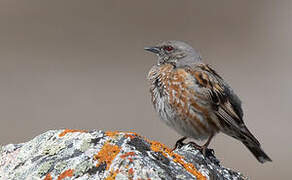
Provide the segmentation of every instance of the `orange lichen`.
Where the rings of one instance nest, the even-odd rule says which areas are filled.
[[[107,167],[105,168],[108,170],[112,161],[120,151],[120,147],[119,147],[116,145],[112,145],[108,143],[105,143],[105,144],[99,152],[94,157],[95,160],[98,160],[98,164],[95,166],[98,166],[103,163],[106,163]]]
[[[86,130],[82,130],[72,129],[66,129],[61,133],[60,132],[59,137],[63,137],[64,136],[68,133],[81,132],[88,132]]]
[[[163,144],[160,143],[155,141],[150,141],[152,151],[158,152],[162,153],[165,157],[168,157],[167,154],[171,156],[172,156],[171,154],[173,153],[174,154],[170,149]]]
[[[120,156],[120,157],[124,159],[125,158],[129,156],[134,156],[135,154],[135,152],[128,152],[124,154]]]
[[[128,171],[128,173],[131,177],[134,173],[134,172],[133,168],[130,168]]]
[[[104,180],[115,180],[116,178],[116,176],[119,172],[119,170],[117,170],[114,172],[111,171],[109,176],[105,178],[107,179]]]
[[[105,135],[109,137],[113,138],[121,132],[117,131],[108,131],[104,133],[106,134]]]
[[[197,177],[198,180],[205,180],[206,178],[206,177],[202,175],[199,171],[197,171],[193,164],[185,162],[183,159],[185,159],[182,156],[175,153],[163,144],[160,143],[155,141],[149,141],[151,145],[151,148],[153,151],[162,153],[163,156],[167,157],[169,156],[173,158],[173,161],[178,163],[182,165],[186,170],[192,174]]]
[[[176,162],[182,165],[187,171],[191,173],[195,176],[198,178],[196,179],[202,180],[206,180],[206,177],[201,174],[201,173],[197,171],[193,164],[189,163],[185,163],[187,162],[183,161],[183,157],[177,154],[175,154],[174,162]]]
[[[125,137],[130,137],[128,138],[132,139],[138,136],[136,133],[131,132],[126,134],[125,133]]]
[[[52,180],[52,177],[49,172],[44,179],[45,180]]]
[[[109,137],[113,138],[120,134],[121,133],[125,133],[124,136],[126,137],[130,137],[130,139],[132,139],[136,137],[137,136],[138,136],[136,133],[132,132],[127,132],[113,131],[109,131],[105,132],[105,135]]]
[[[133,168],[130,168],[128,171],[128,178],[129,180],[133,180],[134,171]]]
[[[74,170],[73,169],[69,169],[65,171],[58,176],[58,180],[61,180],[67,177],[72,177],[74,172]]]

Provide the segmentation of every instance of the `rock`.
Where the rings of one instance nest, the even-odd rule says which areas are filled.
[[[0,147],[0,179],[15,179],[19,180],[26,179],[58,180],[65,179],[90,179],[108,179],[189,179],[246,179],[242,174],[221,166],[216,158],[210,152],[208,158],[204,157],[200,151],[189,145],[185,145],[178,149],[173,151],[161,143],[149,140],[134,133],[128,132],[111,132],[95,131],[73,130],[65,129],[67,130],[51,130],[36,137],[28,142],[20,144],[11,144]]]

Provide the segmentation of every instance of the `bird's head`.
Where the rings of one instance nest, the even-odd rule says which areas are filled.
[[[201,58],[199,54],[189,45],[183,42],[179,41],[166,41],[152,47],[145,47],[144,49],[151,52],[156,54],[158,57],[158,65],[160,65],[168,63],[173,65],[176,67],[182,67],[196,62],[201,61]]]

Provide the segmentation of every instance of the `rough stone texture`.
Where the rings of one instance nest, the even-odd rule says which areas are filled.
[[[24,179],[40,179],[44,180],[79,179],[150,179],[247,179],[239,173],[220,166],[219,162],[212,154],[206,159],[199,151],[188,145],[185,145],[179,149],[172,151],[164,145],[158,142],[151,141],[134,133],[122,132],[107,132],[97,131],[67,130],[51,130],[36,137],[28,142],[20,144],[11,144],[0,147],[0,179],[15,179],[19,180]]]

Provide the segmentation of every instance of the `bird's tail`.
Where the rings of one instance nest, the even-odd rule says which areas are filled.
[[[268,161],[272,161],[265,152],[264,152],[259,144],[256,144],[247,142],[243,142],[243,143],[250,151],[256,158],[259,162],[264,163]]]
[[[240,131],[239,132],[239,138],[243,144],[247,147],[254,156],[260,163],[264,163],[268,161],[272,161],[270,157],[263,151],[259,142],[252,134],[247,128],[246,126],[242,126]]]

